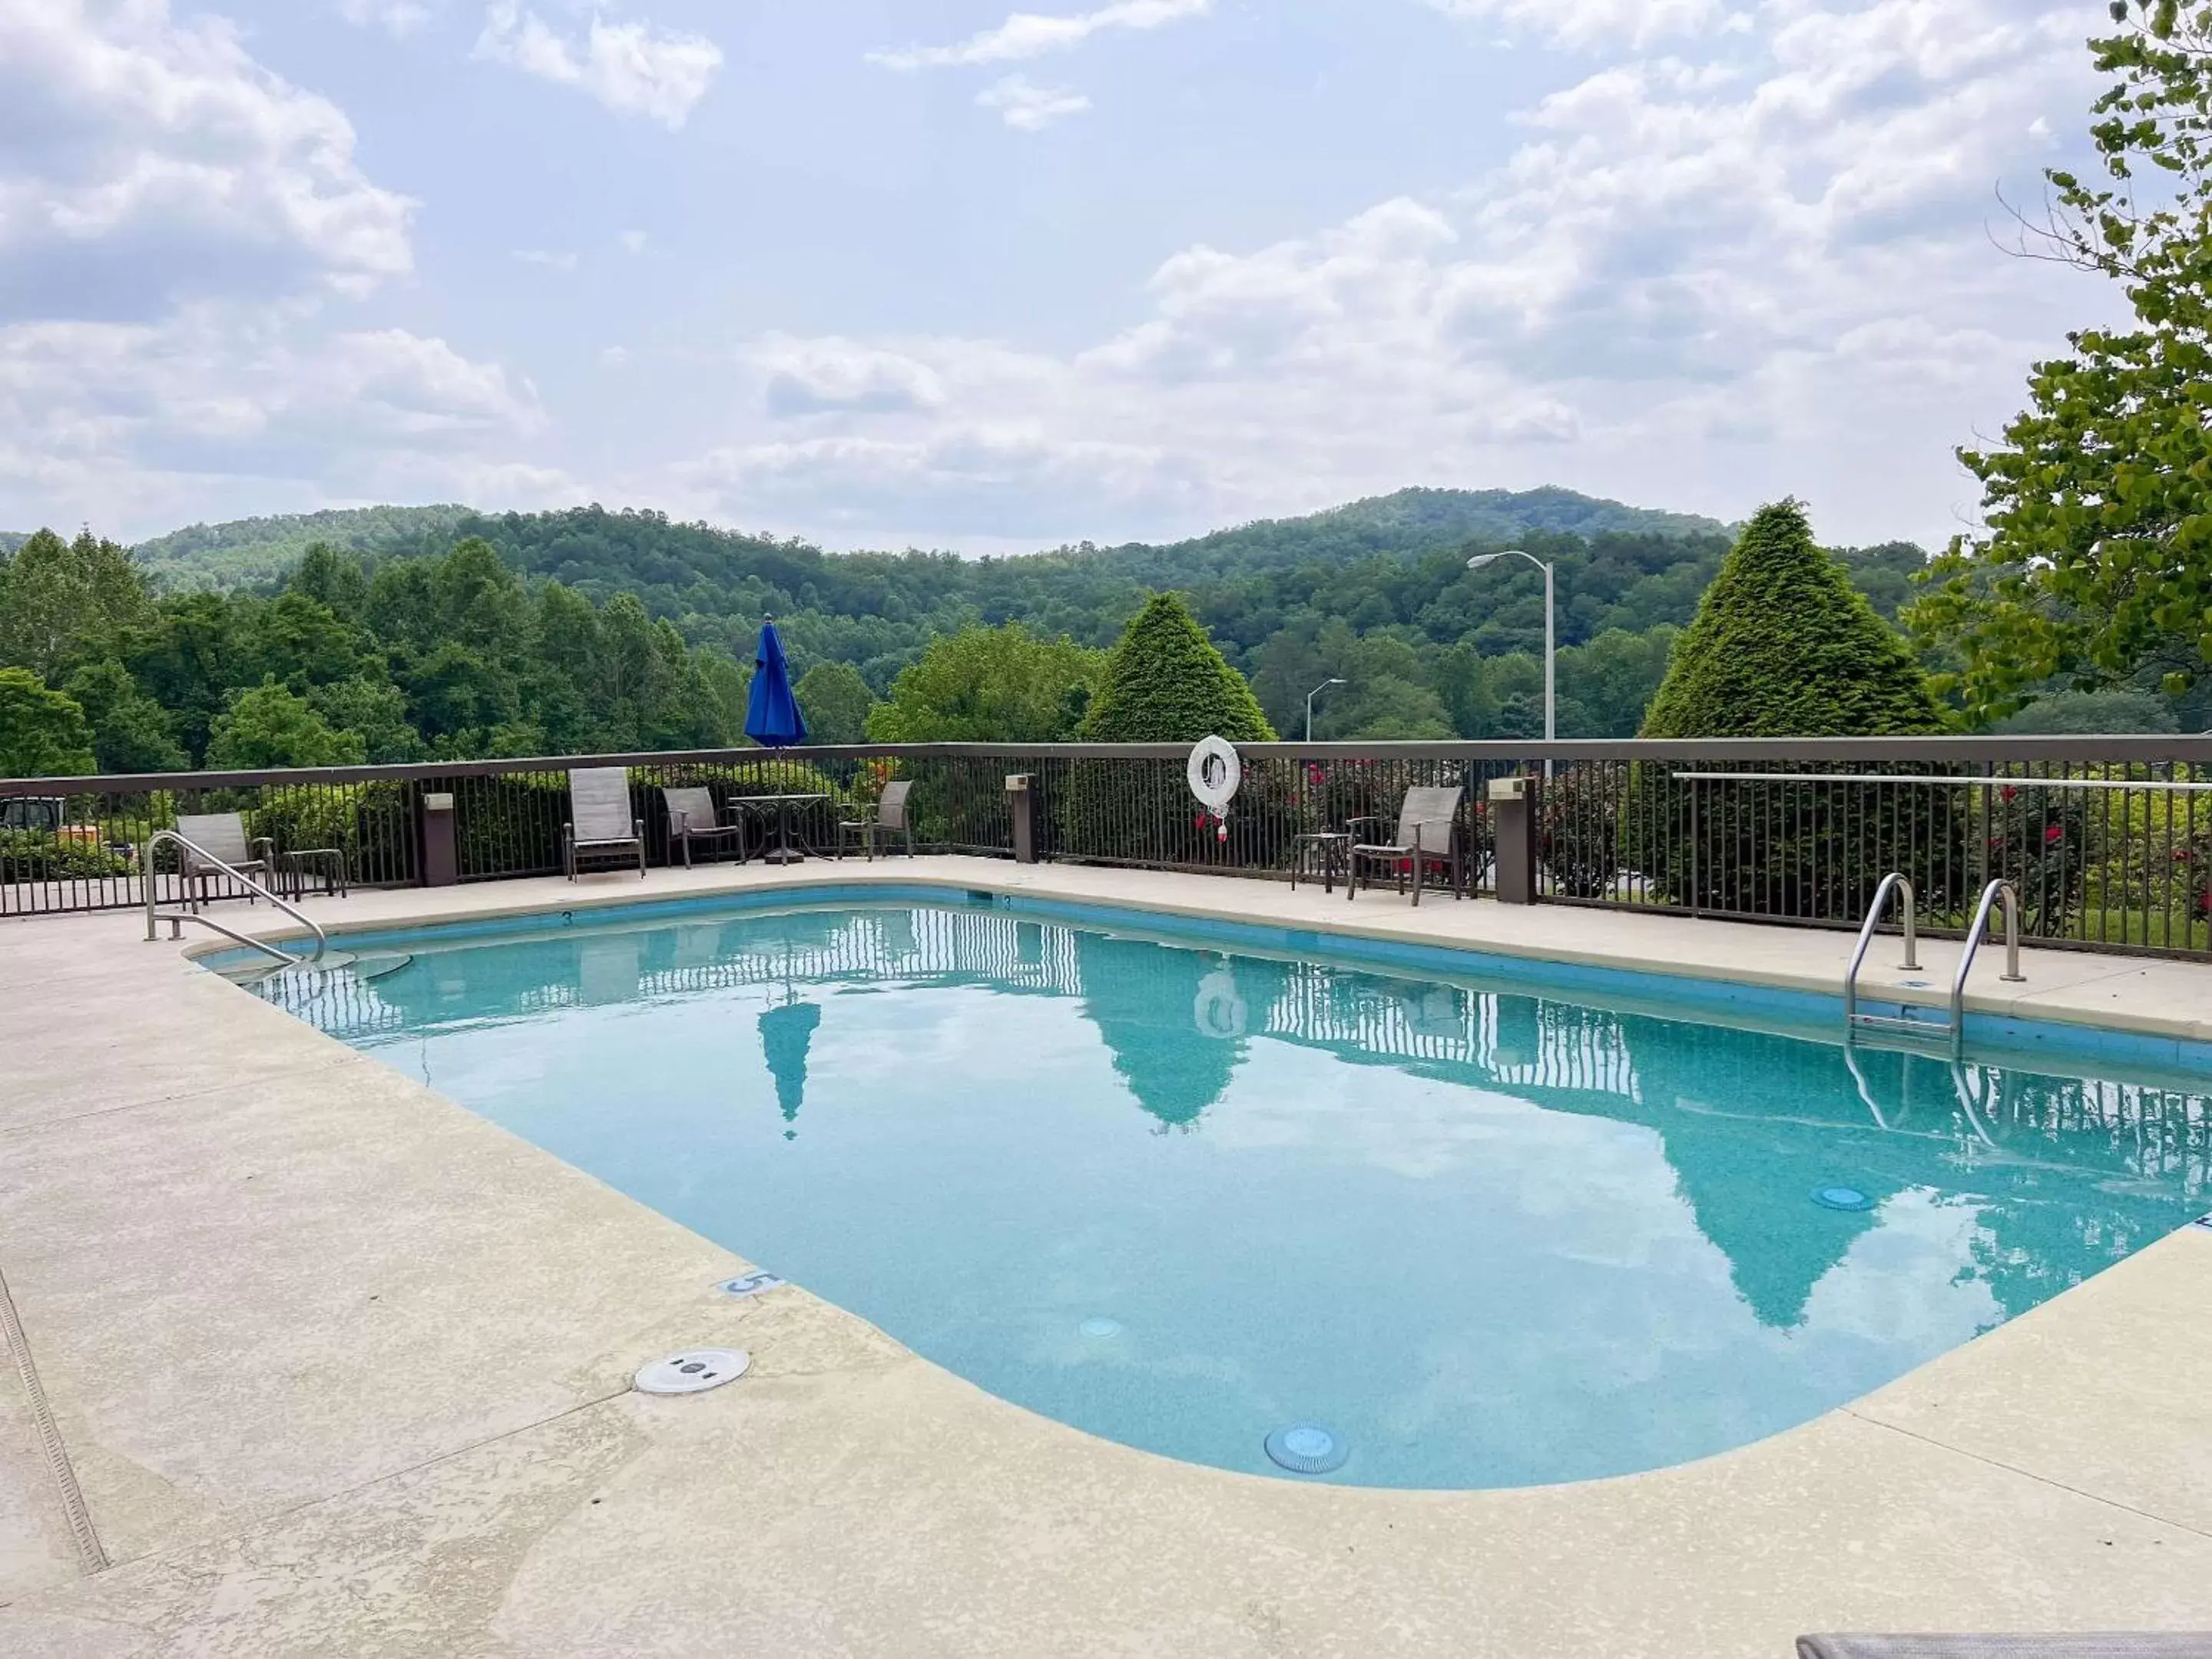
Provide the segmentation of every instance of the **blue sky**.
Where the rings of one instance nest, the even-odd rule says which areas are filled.
[[[1832,539],[1942,538],[1972,520],[1976,490],[1950,455],[2017,408],[2027,365],[2112,307],[2093,278],[2001,252],[1997,192],[2035,201],[2042,167],[2078,156],[2101,5],[2029,0],[1036,0],[1026,14],[999,0],[640,0],[620,7],[538,0],[0,0],[0,526],[83,523],[132,539],[196,520],[392,500],[532,507],[598,499],[851,546],[924,544],[987,551],[1183,534],[1415,484],[1521,488],[1545,483],[1729,519],[1785,492],[1805,496]]]

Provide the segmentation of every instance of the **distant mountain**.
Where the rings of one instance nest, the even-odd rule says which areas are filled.
[[[32,532],[0,532],[0,555],[11,554],[25,542]]]
[[[1204,568],[1216,563],[1296,562],[1318,550],[1330,556],[1418,552],[1475,541],[1496,543],[1537,532],[1577,536],[1587,541],[1605,534],[1686,536],[1728,534],[1729,527],[1711,518],[1632,507],[1553,486],[1518,492],[1412,488],[1297,518],[1264,520],[1160,547],[1131,545],[1112,550],[1124,556],[1164,555]]]
[[[1063,560],[1101,563],[1124,578],[1151,583],[1184,581],[1227,572],[1425,552],[1474,540],[1497,542],[1540,532],[1593,538],[1602,534],[1686,536],[1725,534],[1727,527],[1710,518],[1627,506],[1553,486],[1519,492],[1413,488],[1295,518],[1261,520],[1172,544],[1067,546],[1054,550]],[[196,525],[138,544],[133,553],[161,584],[174,590],[255,585],[279,577],[317,540],[365,554],[439,551],[459,534],[484,533],[531,574],[558,574],[573,582],[607,581],[611,573],[587,553],[579,570],[571,529],[578,514],[603,515],[596,507],[568,514],[481,515],[463,506],[386,506]],[[661,520],[665,532],[647,569],[633,573],[641,587],[726,584],[749,556],[773,548],[836,561],[805,544]],[[604,516],[633,522],[659,516],[626,513]]]
[[[160,586],[173,590],[223,588],[268,582],[287,573],[309,545],[319,541],[348,550],[372,552],[397,543],[437,536],[472,514],[471,509],[456,504],[421,507],[384,506],[249,519],[215,525],[197,524],[137,545],[132,554]]]

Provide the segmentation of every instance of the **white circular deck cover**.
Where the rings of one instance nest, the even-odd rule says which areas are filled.
[[[641,1368],[633,1382],[640,1392],[656,1395],[678,1395],[699,1392],[722,1385],[743,1375],[749,1367],[750,1355],[744,1351],[714,1348],[683,1351]]]

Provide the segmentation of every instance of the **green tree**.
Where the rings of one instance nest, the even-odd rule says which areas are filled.
[[[128,774],[179,770],[189,765],[189,759],[176,738],[173,719],[151,697],[144,694],[123,665],[111,659],[79,667],[63,689],[81,708],[93,732],[95,758],[100,772]]]
[[[2089,42],[2095,67],[2110,82],[2094,106],[2091,133],[2103,178],[2050,169],[2052,216],[2027,235],[2042,251],[2118,282],[2135,314],[2134,328],[2086,330],[2069,336],[2070,355],[2035,365],[2029,380],[2030,406],[2005,428],[2002,445],[1960,455],[1983,483],[1985,534],[1957,539],[1932,571],[1933,584],[1906,612],[1917,636],[1960,665],[1940,679],[1976,720],[2000,716],[2039,694],[2136,684],[2186,692],[2212,665],[2212,434],[2207,434],[2207,386],[2212,386],[2212,4],[2124,0],[2112,7],[2119,30]]]
[[[235,602],[216,592],[199,592],[162,599],[155,628],[138,652],[126,660],[135,680],[172,715],[179,738],[193,757],[204,755],[212,722],[226,708],[241,653],[235,647]]]
[[[1216,734],[1232,741],[1273,741],[1275,734],[1243,675],[1229,665],[1179,596],[1156,592],[1133,618],[1107,662],[1104,677],[1080,728],[1086,741],[1189,743]]]
[[[835,745],[857,744],[865,740],[868,714],[875,698],[857,669],[844,662],[824,661],[815,664],[800,677],[793,689],[807,726],[810,743]]]
[[[1643,723],[1646,738],[1888,735],[1939,732],[1945,720],[1907,644],[1876,616],[1864,596],[1851,586],[1838,563],[1816,546],[1801,504],[1788,500],[1761,507],[1746,526],[1674,648],[1671,665]]]
[[[898,674],[888,701],[875,706],[867,718],[867,737],[874,742],[893,743],[957,741],[1028,743],[1071,739],[1103,669],[1103,654],[1062,639],[1039,640],[1017,623],[994,629],[973,626],[932,642],[918,661]]]
[[[1559,650],[1557,672],[1560,697],[1557,726],[1562,738],[1629,738],[1637,732],[1660,685],[1663,683],[1679,629],[1663,623],[1641,634],[1608,629],[1582,646]]]
[[[131,633],[152,625],[155,610],[142,577],[122,547],[85,531],[68,543],[50,530],[41,529],[29,537],[8,562],[0,585],[0,662],[27,667],[47,682],[57,682],[81,663],[123,655]]]
[[[337,550],[326,543],[319,541],[309,544],[287,583],[288,591],[297,592],[327,607],[335,615],[349,623],[362,620],[368,605],[368,581],[361,557]]]
[[[335,731],[359,738],[366,762],[380,764],[404,763],[422,760],[426,750],[422,738],[406,720],[404,700],[398,688],[382,676],[364,676],[311,687],[305,695],[309,706]]]
[[[2007,734],[2090,734],[2179,732],[2180,727],[2169,701],[2150,691],[2115,689],[2096,691],[2064,691],[2039,698],[1991,726],[1992,732]]]
[[[49,689],[38,675],[22,667],[0,668],[0,777],[77,776],[93,772],[95,763],[90,731],[79,704],[64,694]]]
[[[297,767],[325,767],[361,764],[365,759],[365,745],[356,734],[335,731],[308,702],[272,679],[238,695],[228,712],[215,720],[206,757],[208,767],[220,771]]]

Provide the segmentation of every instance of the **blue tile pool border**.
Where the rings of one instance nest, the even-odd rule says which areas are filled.
[[[1685,1017],[1717,1014],[1788,1025],[1816,1040],[1839,1036],[1844,1009],[1839,994],[1680,973],[1645,970],[1395,939],[1320,927],[1291,927],[1142,907],[1056,898],[951,884],[871,882],[754,889],[668,898],[589,902],[567,909],[542,908],[397,927],[331,930],[332,948],[378,950],[495,941],[570,926],[600,930],[789,910],[919,905],[940,908],[976,907],[1098,931],[1139,929],[1169,942],[1325,961],[1412,978],[1480,979],[1512,988],[1657,1003]],[[1969,1010],[1965,1040],[1975,1049],[2074,1061],[2104,1061],[2212,1073],[2212,1042]],[[1942,1018],[1941,1011],[1862,996],[1861,1006],[1869,1012]],[[222,949],[198,957],[211,968],[252,959],[250,951]]]

